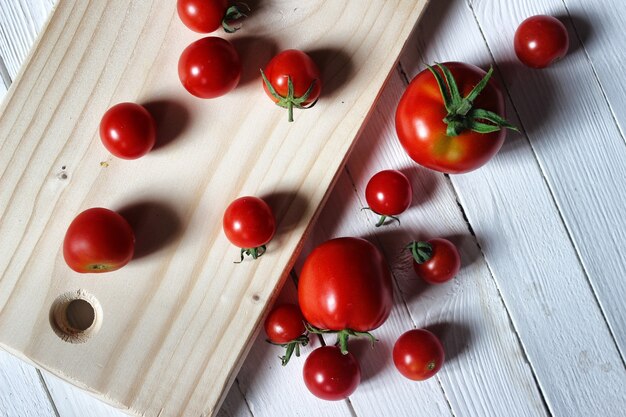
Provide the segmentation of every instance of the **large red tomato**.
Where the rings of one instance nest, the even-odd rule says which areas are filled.
[[[410,157],[419,164],[431,169],[447,173],[462,173],[474,170],[483,165],[499,151],[505,138],[505,128],[516,129],[503,119],[505,111],[503,94],[494,81],[490,79],[492,69],[487,73],[473,65],[456,62],[449,62],[422,71],[413,79],[400,100],[395,117],[397,133],[401,144]]]
[[[351,237],[344,237],[330,240],[320,245],[309,254],[303,266],[298,285],[298,295],[301,311],[309,323],[319,329],[336,331],[349,330],[359,332],[367,332],[380,326],[389,316],[393,301],[391,274],[383,256],[374,245],[363,239]],[[340,341],[345,352],[345,341]]]

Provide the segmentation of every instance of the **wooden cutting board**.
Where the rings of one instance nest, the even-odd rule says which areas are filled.
[[[240,85],[232,93],[215,100],[200,100],[186,93],[177,77],[177,60],[184,47],[201,36],[185,28],[176,15],[174,0],[61,0],[0,111],[0,346],[129,412],[144,416],[214,415],[237,372],[265,310],[288,273],[301,244],[404,45],[427,0],[365,0],[249,1],[252,10],[241,31],[227,37],[240,52],[244,68]],[[133,224],[137,239],[136,258],[124,268],[112,273],[83,275],[71,271],[62,260],[61,247],[66,228],[76,214],[94,205],[118,210]],[[271,103],[262,90],[259,71],[275,53],[291,47],[308,51],[322,69],[324,86],[321,99],[313,109],[295,112],[295,123],[288,123],[286,112]],[[137,161],[124,161],[108,155],[96,134],[101,116],[109,106],[126,100],[144,104],[158,119],[159,138],[156,149]],[[223,211],[229,202],[241,195],[259,195],[272,205],[278,222],[277,234],[262,259],[235,265],[239,250],[228,243],[220,228]]]

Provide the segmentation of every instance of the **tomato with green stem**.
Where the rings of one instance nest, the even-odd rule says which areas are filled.
[[[293,122],[293,108],[306,109],[313,107],[320,96],[322,85],[320,71],[312,58],[303,51],[293,49],[283,51],[272,58],[261,73],[265,92],[277,105],[288,110],[288,121]]]
[[[423,329],[414,329],[407,332],[400,336],[394,345],[392,356],[394,364],[398,371],[404,376],[409,379],[417,381],[422,381],[432,377],[440,370],[444,362],[445,356],[444,350],[442,345],[438,338],[430,331]]]
[[[410,205],[412,200],[412,187],[410,182],[406,176],[401,172],[396,170],[385,170],[377,173],[370,179],[366,187],[365,195],[368,206],[364,209],[368,209],[380,216],[379,220],[376,225],[376,228],[384,224],[388,217],[399,222],[398,215],[405,211]]]
[[[224,213],[223,220],[223,229],[226,236],[230,242],[241,249],[241,259],[238,263],[243,261],[245,254],[255,259],[263,255],[266,251],[266,245],[270,242],[274,235],[276,230],[276,224],[274,216],[271,209],[267,203],[258,197],[246,196],[237,199],[230,203]]]
[[[178,14],[182,22],[190,29],[199,33],[208,33],[213,32],[221,27],[228,33],[233,33],[240,28],[232,25],[246,16],[241,9],[235,5],[229,6],[229,0],[177,0],[177,7]]]
[[[504,141],[506,129],[518,130],[504,119],[504,97],[500,88],[491,78],[493,71],[492,67],[486,74],[482,69],[466,63],[450,62],[430,67],[419,73],[411,82],[402,96],[398,105],[395,118],[396,131],[401,145],[410,157],[419,164],[428,168],[445,173],[465,173],[476,169],[483,165],[497,153]]]
[[[435,238],[427,241],[414,241],[408,244],[406,248],[410,251],[413,257],[413,266],[414,270],[418,276],[427,282],[433,284],[439,284],[448,281],[456,276],[460,269],[461,262],[459,253],[455,245],[447,239],[439,238]]]
[[[300,356],[300,346],[305,346],[310,342],[306,333],[305,320],[298,306],[294,304],[282,304],[274,307],[267,317],[264,323],[264,327],[267,337],[267,342],[287,348],[286,349],[285,355],[280,357],[282,365],[285,366],[289,361],[294,352],[297,358]]]
[[[330,401],[336,401],[345,399],[353,393],[357,388],[361,379],[361,373],[360,366],[356,358],[350,353],[343,354],[339,348],[335,346],[322,346],[310,353],[305,362],[303,368],[303,378],[306,386],[309,391],[318,398]]]

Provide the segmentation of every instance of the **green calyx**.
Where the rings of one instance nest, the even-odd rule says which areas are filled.
[[[326,334],[337,334],[337,340],[336,345],[338,345],[340,349],[342,354],[346,355],[348,352],[348,337],[365,337],[369,338],[373,347],[373,344],[379,340],[369,332],[364,332],[348,329],[338,330],[340,331],[333,330],[319,329],[307,323],[306,326],[307,330],[309,333],[321,335]]]
[[[266,245],[263,245],[258,247],[252,248],[242,248],[240,252],[241,257],[239,261],[235,261],[234,263],[239,263],[243,262],[244,258],[244,256],[250,256],[254,259],[256,259],[261,256],[266,252]]]
[[[443,98],[447,114],[443,120],[447,125],[446,135],[453,137],[457,136],[467,129],[479,133],[489,133],[497,131],[503,128],[519,131],[516,127],[494,112],[483,109],[477,109],[473,107],[473,102],[485,88],[493,73],[493,67],[491,67],[487,73],[475,87],[464,97],[461,96],[456,82],[450,70],[444,65],[436,63],[437,68],[441,71],[441,73],[431,66],[426,65],[435,78]]]
[[[233,5],[228,8],[222,20],[222,26],[226,33],[234,33],[242,27],[240,26],[232,26],[233,22],[237,22],[248,16],[242,11],[241,7],[246,8],[249,12],[249,7],[244,3],[240,3],[240,7],[238,7],[237,5]]]
[[[388,218],[392,220],[393,221],[397,221],[399,225],[400,224],[400,220],[397,216],[389,215],[383,215],[373,210],[369,207],[364,207],[360,209],[363,210],[369,210],[373,212],[375,214],[379,216],[379,219],[375,226],[375,227],[379,227],[385,224],[385,223]]]
[[[286,366],[289,361],[295,352],[296,357],[300,357],[300,347],[305,346],[309,343],[309,339],[307,334],[303,334],[297,338],[286,343],[282,344],[272,342],[269,340],[267,340],[268,343],[286,348],[284,356],[279,356],[282,366]]]
[[[310,104],[305,106],[304,104],[308,99],[316,84],[317,80],[313,80],[313,81],[307,90],[301,97],[295,97],[294,86],[290,76],[287,77],[288,89],[287,96],[281,96],[275,89],[266,76],[263,70],[261,69],[261,75],[266,86],[271,95],[277,100],[276,104],[281,107],[288,109],[288,121],[293,123],[293,108],[306,109],[313,107],[317,102],[317,100]]]
[[[432,258],[433,250],[431,243],[420,241],[412,241],[404,248],[411,252],[412,256],[416,263],[421,264],[428,261]]]

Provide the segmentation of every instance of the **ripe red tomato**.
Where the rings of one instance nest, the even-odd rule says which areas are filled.
[[[401,98],[396,113],[395,120],[398,137],[403,148],[414,161],[428,168],[445,173],[462,173],[471,171],[483,165],[499,151],[505,138],[505,128],[516,129],[503,119],[505,110],[503,94],[494,81],[490,79],[492,68],[488,73],[470,64],[450,62],[422,71],[413,79]]]
[[[267,203],[258,197],[246,196],[235,200],[226,208],[223,218],[223,229],[226,236],[230,242],[241,249],[241,260],[243,260],[244,254],[251,256],[255,259],[263,254],[266,249],[266,245],[273,237],[276,230],[275,220],[271,209]]]
[[[309,340],[305,333],[306,331],[304,318],[298,306],[291,304],[283,304],[275,307],[269,314],[265,321],[264,326],[268,339],[269,343],[280,345],[286,348],[286,352],[284,356],[280,357],[283,367],[288,363],[293,353],[298,357],[300,356],[300,346],[304,346],[308,344]]]
[[[365,194],[367,203],[372,211],[381,216],[379,221],[376,225],[376,227],[383,225],[387,217],[400,221],[395,216],[402,213],[410,206],[412,198],[412,188],[409,180],[402,172],[395,170],[385,170],[379,172],[372,177],[367,184]]]
[[[455,277],[459,273],[461,263],[459,253],[454,244],[447,240],[442,238],[436,238],[423,242],[412,242],[407,246],[411,251],[413,255],[413,267],[417,275],[424,280],[432,284],[437,284],[445,282]]]
[[[126,220],[120,214],[105,208],[90,208],[79,214],[71,223],[66,233],[63,244],[63,255],[68,266],[75,271],[83,273],[92,272],[97,273],[117,270],[125,265],[133,258],[135,240],[133,230]]]
[[[190,44],[182,53],[178,65],[179,77],[184,87],[192,94],[197,97],[206,99],[219,97],[233,90],[239,82],[242,69],[239,55],[231,43],[224,39],[216,37],[205,37]]]
[[[334,346],[323,346],[311,352],[307,358],[303,367],[303,376],[305,384],[310,392],[317,397],[324,400],[333,401],[345,399],[353,393],[359,385],[361,377],[360,365],[354,356],[350,353],[343,355],[340,349]]]
[[[301,311],[308,322],[319,329],[337,331],[342,351],[346,352],[346,343],[348,335],[361,335],[380,326],[388,317],[391,311],[393,301],[392,278],[385,260],[379,250],[371,243],[363,239],[351,237],[344,237],[330,240],[320,245],[309,254],[305,261],[298,284],[298,297]]]
[[[100,137],[107,150],[117,157],[125,159],[136,159],[148,153],[153,147],[156,141],[156,125],[154,120],[150,113],[141,105],[128,102],[120,103],[108,109],[101,120],[99,128]]]
[[[409,379],[419,381],[425,380],[435,375],[440,369],[443,364],[445,355],[440,341],[434,334],[424,329],[414,329],[407,332],[400,336],[396,342],[393,349],[393,360],[396,367],[401,374]]]
[[[519,60],[526,65],[533,68],[543,68],[548,66],[565,56],[569,47],[569,37],[566,27],[557,19],[551,16],[537,15],[528,18],[522,22],[516,31],[514,39],[514,46],[516,54]]]
[[[229,6],[229,0],[177,0],[177,10],[182,22],[190,29],[196,32],[203,33],[209,33],[215,31],[221,26],[226,32],[231,33],[235,32],[238,28],[232,26],[229,24],[245,16],[236,6]]]
[[[263,79],[263,86],[266,93],[277,105],[288,109],[288,121],[293,122],[293,107],[303,109],[312,107],[319,97],[322,85],[320,72],[314,61],[304,52],[292,49],[284,51],[272,58],[265,68],[265,71],[261,71]],[[292,89],[288,88],[291,83]]]

